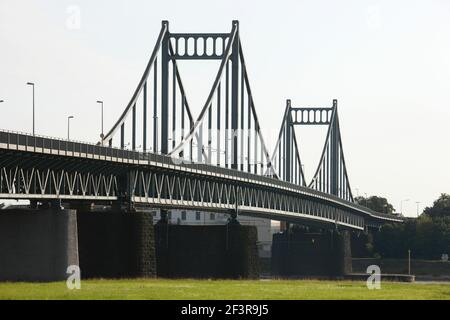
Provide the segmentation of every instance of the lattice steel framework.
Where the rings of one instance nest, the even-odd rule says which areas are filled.
[[[78,199],[87,200],[117,200],[117,193],[118,187],[117,178],[115,174],[95,173],[91,171],[68,171],[64,169],[40,169],[35,167],[29,168],[15,166],[13,167],[0,167],[0,194],[4,197],[34,199],[59,199],[74,200]]]
[[[0,129],[0,198],[35,200],[44,203],[51,201],[62,201],[72,203],[101,203],[132,206],[145,205],[167,208],[175,207],[208,211],[237,212],[274,219],[296,222],[302,221],[319,225],[336,224],[361,230],[364,224],[376,225],[388,221],[402,221],[394,216],[374,212],[366,208],[329,194],[266,176],[253,174],[206,164],[190,163],[175,163],[170,156],[112,148],[103,146],[2,131]]]
[[[235,183],[221,179],[205,179],[204,177],[174,174],[167,171],[163,172],[144,170],[136,170],[131,177],[131,186],[132,202],[139,204],[148,204],[160,206],[187,208],[195,208],[200,210],[217,211],[221,212],[226,211],[253,214],[257,216],[280,216],[288,220],[297,219],[315,220],[316,222],[340,225],[361,230],[364,229],[364,218],[360,216],[326,203],[319,202],[307,196],[303,196],[297,193],[284,190],[276,190],[245,183]]]
[[[128,199],[135,205],[149,205],[161,207],[203,210],[209,211],[250,213],[259,216],[273,217],[278,216],[290,220],[304,220],[309,223],[339,225],[354,229],[363,229],[365,221],[363,216],[335,206],[331,203],[321,202],[316,199],[291,191],[269,187],[263,187],[250,183],[239,183],[226,179],[212,179],[206,176],[186,174],[155,168],[149,168],[133,170],[125,177],[110,168],[105,172],[95,173],[88,171],[80,172],[56,167],[51,169],[38,169],[38,167],[4,166],[0,168],[0,194],[3,198],[41,200],[59,200],[71,202],[80,200],[101,201],[116,201],[120,199]]]

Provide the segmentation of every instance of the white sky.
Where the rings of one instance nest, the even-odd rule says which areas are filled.
[[[100,112],[96,100],[105,100],[105,132],[115,122],[130,98],[140,78],[155,43],[163,19],[170,20],[170,30],[174,32],[230,32],[232,19],[240,19],[240,33],[256,107],[265,137],[272,149],[287,99],[292,99],[294,106],[330,106],[333,98],[338,99],[341,128],[348,171],[354,194],[386,196],[398,210],[402,199],[411,199],[403,203],[403,211],[409,216],[416,215],[416,201],[420,201],[421,208],[432,203],[442,192],[450,192],[450,1],[329,1],[152,1],[0,0],[0,101],[0,128],[31,132],[31,89],[24,84],[28,81],[36,82],[36,130],[38,134],[66,137],[68,114],[75,116],[71,128],[71,138],[96,142],[100,131]],[[195,63],[182,69],[182,75],[194,113],[200,111],[218,65]],[[325,129],[307,128],[298,131],[307,177],[311,178],[324,143]],[[67,28],[71,5],[80,9],[80,29]]]

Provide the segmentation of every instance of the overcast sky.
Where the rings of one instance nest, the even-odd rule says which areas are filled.
[[[71,132],[73,139],[96,142],[100,131],[100,110],[95,101],[102,98],[105,102],[105,131],[115,122],[129,100],[142,74],[157,38],[163,18],[170,21],[170,30],[174,32],[230,32],[232,19],[240,20],[240,34],[255,103],[265,138],[271,148],[284,111],[286,98],[291,98],[294,106],[331,106],[332,99],[338,99],[342,135],[349,177],[355,195],[379,195],[387,197],[398,211],[402,198],[405,215],[416,215],[416,202],[420,202],[420,208],[427,206],[443,192],[450,192],[450,1],[298,1],[193,1],[128,1],[0,0],[0,101],[0,128],[28,132],[32,130],[31,103],[31,89],[24,84],[29,81],[36,82],[36,133],[45,135],[66,137],[67,115],[74,115]],[[182,75],[193,111],[198,115],[217,71],[218,64],[193,62],[195,66],[183,66]],[[303,128],[297,132],[308,179],[314,173],[324,141],[326,128]],[[73,20],[79,14],[79,23]]]

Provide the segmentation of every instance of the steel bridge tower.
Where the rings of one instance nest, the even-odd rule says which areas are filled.
[[[294,127],[298,126],[311,125],[328,126],[328,130],[325,143],[318,166],[312,180],[308,186],[319,191],[328,193],[349,201],[353,201],[353,198],[347,173],[342,145],[337,108],[337,100],[333,100],[332,107],[292,107],[290,99],[286,101],[286,107],[279,135],[271,161],[274,166],[273,173],[282,180],[298,184],[303,186],[307,185],[305,179],[301,161],[299,147],[295,133]]]
[[[205,163],[263,175],[270,166],[270,157],[262,135],[251,91],[239,34],[239,21],[233,21],[231,33],[170,33],[168,21],[163,21],[161,31],[147,67],[136,90],[122,115],[110,131],[106,134],[105,139],[112,146],[114,135],[120,130],[120,148],[126,148],[125,121],[131,117],[131,150],[137,150],[137,125],[136,112],[138,101],[142,99],[142,151],[148,151],[148,142],[151,136],[153,143],[151,151],[192,162]],[[191,113],[177,62],[184,60],[220,60],[220,66],[202,110],[195,121]],[[149,116],[148,107],[153,98],[152,123],[147,120]]]

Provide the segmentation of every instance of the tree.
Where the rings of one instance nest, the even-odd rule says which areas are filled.
[[[439,259],[441,255],[449,252],[450,246],[450,218],[432,218],[426,215],[422,215],[416,222],[416,230],[413,247],[416,256],[424,258]]]
[[[426,207],[424,210],[423,214],[428,216],[432,218],[441,217],[450,217],[450,195],[445,193],[442,193],[438,199],[434,201],[433,206],[431,207]]]
[[[406,236],[405,228],[405,224],[398,224],[385,224],[378,232],[374,232],[374,251],[379,255],[384,258],[404,258],[409,247],[407,244],[409,241]]]
[[[387,224],[382,226],[379,232],[374,233],[374,252],[386,258],[404,258],[407,250],[410,250],[415,258],[439,260],[441,255],[450,252],[450,195],[446,194],[442,194],[434,203],[432,207],[427,207],[422,215],[417,219],[408,219],[401,223]]]
[[[375,196],[371,196],[366,198],[361,196],[359,196],[354,199],[358,204],[366,207],[374,211],[382,213],[386,213],[391,214],[395,211],[394,207],[390,204],[386,198],[382,197]]]

